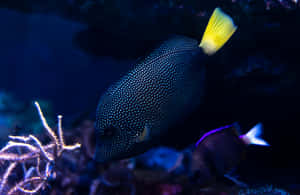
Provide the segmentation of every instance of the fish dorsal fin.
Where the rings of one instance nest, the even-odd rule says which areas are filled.
[[[106,94],[107,95],[113,94],[120,86],[121,83],[125,83],[125,80],[129,78],[137,72],[142,66],[143,68],[146,66],[151,65],[151,63],[169,56],[175,53],[193,50],[199,48],[198,45],[198,41],[194,39],[183,36],[176,35],[172,35],[168,40],[162,42],[159,47],[150,52],[146,55],[142,57],[139,57],[135,64],[134,63],[133,70],[132,70],[123,76],[121,80],[119,80],[112,85],[107,89]]]
[[[185,51],[193,50],[198,48],[198,41],[194,39],[188,37],[176,35],[174,35],[167,39],[168,40],[162,42],[161,45],[157,48],[141,61],[139,64],[147,64],[156,59],[158,59],[164,56],[170,55],[173,53],[175,53]]]

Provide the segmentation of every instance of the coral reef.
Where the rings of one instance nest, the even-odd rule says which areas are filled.
[[[39,119],[35,114],[34,109],[30,103],[25,103],[16,98],[14,94],[8,92],[0,89],[0,146],[3,146],[7,142],[8,134],[17,134],[21,132],[23,133],[41,134],[42,126]],[[46,114],[49,115],[47,120],[50,125],[55,124],[55,120],[51,117],[53,114],[53,109],[52,104],[48,101],[43,100],[39,100],[39,104],[46,110]]]
[[[56,165],[62,154],[65,150],[72,151],[80,147],[79,143],[72,145],[66,145],[64,139],[62,128],[62,116],[58,115],[58,137],[49,126],[38,103],[34,102],[38,111],[43,125],[48,135],[51,139],[51,142],[46,145],[42,145],[41,141],[35,135],[23,136],[9,136],[10,140],[6,146],[1,149],[0,154],[0,160],[2,164],[4,160],[9,162],[6,169],[1,179],[0,189],[0,193],[6,192],[9,195],[14,194],[18,191],[28,194],[36,193],[43,189],[45,189],[48,184],[49,179],[55,179],[56,171]],[[8,179],[19,164],[22,166],[24,172],[23,178],[12,187],[8,187],[10,186]],[[0,169],[4,169],[2,165]]]
[[[94,149],[93,138],[94,126],[92,121],[86,120],[81,121],[78,126],[71,131],[67,130],[63,133],[62,128],[62,116],[58,116],[57,134],[48,125],[38,104],[36,103],[37,108],[44,128],[46,129],[46,133],[41,135],[38,139],[35,135],[23,136],[9,136],[11,141],[0,151],[0,170],[1,176],[0,187],[1,193],[12,194],[51,194],[75,194],[106,195],[111,194],[128,195],[143,194],[174,195],[179,194],[200,195],[215,194],[213,195],[240,194],[252,194],[257,191],[272,194],[277,194],[280,192],[287,192],[280,188],[264,186],[255,188],[241,187],[235,183],[221,180],[210,186],[201,187],[197,184],[192,182],[189,177],[189,169],[191,158],[191,148],[181,151],[179,151],[165,147],[153,149],[148,152],[137,157],[103,164],[97,164],[92,159]],[[64,152],[65,150],[72,151],[80,147],[79,143],[71,146],[65,144],[74,140],[82,144],[80,152]]]

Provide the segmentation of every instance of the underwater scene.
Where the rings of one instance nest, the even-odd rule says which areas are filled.
[[[260,195],[287,195],[300,194],[300,41],[300,2],[296,0],[89,0],[0,0],[0,195],[25,195],[30,194],[53,195]]]

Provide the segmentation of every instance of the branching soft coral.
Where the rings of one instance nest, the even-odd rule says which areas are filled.
[[[0,194],[5,192],[9,195],[14,194],[18,191],[28,194],[36,193],[43,189],[47,186],[49,179],[54,178],[56,174],[55,167],[57,161],[65,150],[72,151],[81,147],[79,143],[72,145],[66,145],[64,142],[64,138],[62,128],[62,116],[58,114],[58,137],[55,133],[49,126],[38,103],[39,102],[34,102],[43,125],[52,142],[44,146],[39,139],[35,135],[23,136],[9,136],[10,140],[7,145],[0,150],[0,162],[8,161],[9,163],[0,181]],[[19,164],[22,166],[24,173],[23,179],[15,184],[13,187],[9,187],[8,182],[9,177]],[[4,162],[0,166],[3,169]],[[30,167],[28,170],[25,168]]]

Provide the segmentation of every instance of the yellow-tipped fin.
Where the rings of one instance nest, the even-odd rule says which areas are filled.
[[[199,47],[201,47],[206,54],[211,55],[213,54],[221,48],[228,40],[236,30],[237,28],[234,24],[232,18],[225,13],[219,8],[216,8],[211,16],[203,36],[200,44]]]

